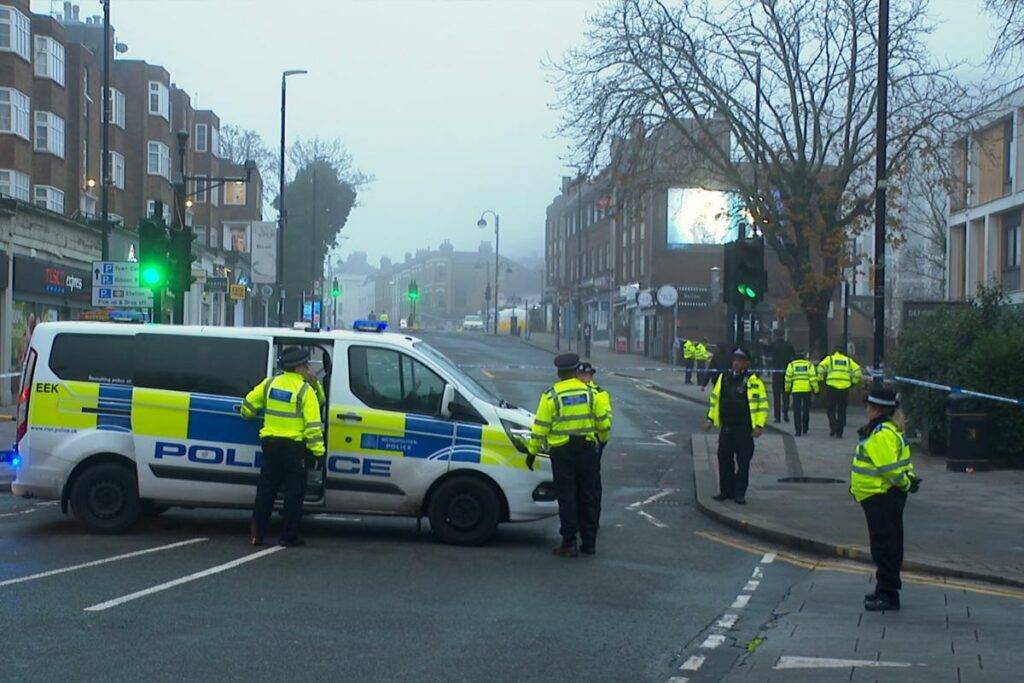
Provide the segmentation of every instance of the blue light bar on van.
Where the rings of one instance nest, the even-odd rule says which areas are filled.
[[[374,332],[381,333],[387,330],[389,324],[385,321],[358,320],[353,323],[353,330],[364,332]]]

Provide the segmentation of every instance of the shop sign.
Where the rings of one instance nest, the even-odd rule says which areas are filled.
[[[16,256],[14,260],[14,289],[18,292],[51,296],[87,302],[91,301],[92,280],[90,272],[80,269],[23,257]]]

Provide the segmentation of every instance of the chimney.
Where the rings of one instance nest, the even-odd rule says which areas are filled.
[[[78,5],[72,5],[73,18],[76,23],[80,23],[80,9]],[[65,3],[66,5],[71,3]]]
[[[69,21],[73,18],[73,14],[71,8],[73,3],[66,1],[63,4],[63,17],[65,22]]]

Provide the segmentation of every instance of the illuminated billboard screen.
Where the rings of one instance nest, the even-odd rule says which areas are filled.
[[[708,244],[722,244],[737,238],[739,221],[749,222],[745,204],[737,193],[699,188],[667,188],[667,246],[671,249],[680,249],[691,245]]]

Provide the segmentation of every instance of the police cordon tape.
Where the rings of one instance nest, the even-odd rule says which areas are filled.
[[[1011,397],[1006,397],[938,383],[897,375],[887,377],[883,376],[884,381],[907,384],[943,391],[953,394],[957,394],[990,400],[1017,406],[1024,407],[1024,400]],[[873,378],[880,374],[869,369],[868,374]]]

